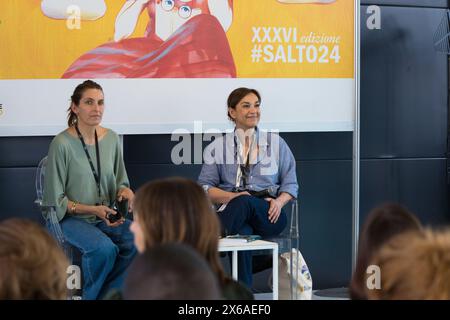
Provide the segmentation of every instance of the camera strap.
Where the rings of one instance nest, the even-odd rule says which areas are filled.
[[[94,167],[93,162],[88,151],[86,144],[80,131],[77,125],[75,125],[75,128],[77,132],[79,138],[81,142],[87,158],[89,162],[97,187],[99,200],[103,202],[101,199],[101,186],[100,181],[101,175],[100,156],[99,149],[98,138],[96,130],[95,131],[95,146],[96,150],[97,166],[98,171],[97,173]]]

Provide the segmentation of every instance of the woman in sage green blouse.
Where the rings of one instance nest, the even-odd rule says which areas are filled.
[[[71,99],[68,118],[69,128],[58,134],[52,141],[49,149],[44,191],[44,205],[56,207],[56,213],[66,240],[82,252],[83,291],[83,299],[95,299],[100,298],[111,289],[121,289],[125,272],[136,253],[133,241],[133,236],[129,229],[130,221],[123,218],[113,223],[107,218],[117,213],[111,208],[115,201],[128,200],[130,211],[134,195],[130,187],[120,147],[119,137],[114,131],[100,126],[104,110],[104,98],[102,86],[89,79],[76,87]]]

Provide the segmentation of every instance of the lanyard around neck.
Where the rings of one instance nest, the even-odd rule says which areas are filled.
[[[256,143],[256,134],[253,134],[250,139],[248,148],[247,149],[245,153],[244,154],[245,145],[246,141],[245,140],[246,137],[244,137],[244,143],[242,143],[242,142],[236,134],[235,137],[235,146],[237,150],[238,164],[243,165],[244,165],[249,168],[250,160],[250,156]]]
[[[245,145],[246,141],[244,136],[244,144],[236,134],[235,136],[235,146],[237,149],[237,160],[238,164],[236,176],[236,181],[235,186],[237,190],[241,184],[241,179],[244,179],[243,184],[244,189],[248,181],[249,176],[250,172],[250,155],[254,146],[254,143],[256,143],[256,136],[255,132],[252,136],[246,153],[244,154]]]
[[[82,135],[77,125],[75,125],[75,128],[77,132],[79,138],[81,142],[86,155],[90,165],[95,181],[97,185],[99,200],[101,200],[101,188],[100,181],[101,175],[100,156],[99,149],[98,138],[96,130],[95,131],[95,144],[96,152],[97,164],[98,174],[96,171],[93,164],[92,160],[90,156],[86,145]]]

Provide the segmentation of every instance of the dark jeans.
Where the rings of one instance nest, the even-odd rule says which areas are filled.
[[[64,235],[68,242],[79,249],[82,254],[83,292],[83,299],[91,300],[100,298],[112,289],[121,289],[123,282],[126,270],[136,253],[133,235],[129,229],[131,223],[128,219],[121,225],[117,227],[108,227],[104,221],[100,221],[94,224],[89,223],[81,219],[72,217],[65,217],[60,223]]]
[[[247,235],[256,234],[265,237],[275,236],[281,233],[284,229],[287,223],[286,215],[283,209],[278,220],[275,224],[270,222],[268,218],[269,203],[266,200],[246,195],[242,195],[235,198],[229,202],[224,211],[218,213],[222,228],[227,235],[238,234]],[[252,251],[238,252],[238,279],[251,288],[252,286]]]

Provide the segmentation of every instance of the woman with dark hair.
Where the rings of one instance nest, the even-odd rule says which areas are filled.
[[[125,271],[136,252],[133,243],[133,237],[129,229],[130,221],[122,218],[114,222],[112,218],[117,212],[111,208],[116,201],[127,201],[131,205],[134,195],[130,187],[124,164],[118,135],[114,131],[100,126],[104,110],[104,97],[102,87],[89,79],[76,87],[71,99],[71,104],[68,110],[68,128],[56,136],[51,143],[48,154],[43,201],[44,206],[54,206],[62,230],[67,241],[82,252],[83,299],[96,299],[113,288],[121,288]]]
[[[385,204],[372,210],[369,214],[360,233],[357,263],[351,281],[349,290],[351,299],[367,299],[366,292],[366,283],[367,275],[366,271],[373,257],[384,244],[393,237],[401,233],[409,231],[417,231],[421,230],[421,224],[417,218],[405,208],[397,204]]]
[[[194,182],[183,178],[169,178],[171,179],[158,180],[148,183],[139,189],[134,200],[134,220],[130,227],[134,234],[135,244],[139,252],[143,252],[157,245],[172,243],[181,243],[191,246],[206,259],[214,273],[217,275],[224,299],[253,299],[252,295],[248,290],[226,275],[219,260],[218,247],[220,232],[220,224],[212,209],[211,204],[201,187]]]
[[[248,88],[237,88],[229,96],[227,102],[227,117],[236,124],[234,131],[214,140],[205,150],[205,160],[198,181],[207,193],[212,202],[217,205],[223,233],[247,235],[256,234],[266,237],[275,236],[281,233],[287,222],[286,214],[282,209],[290,200],[297,197],[298,187],[296,175],[296,166],[294,156],[285,141],[277,134],[257,129],[261,113],[260,107],[261,97],[257,90]],[[252,285],[252,252],[239,252],[239,279],[251,288]]]

